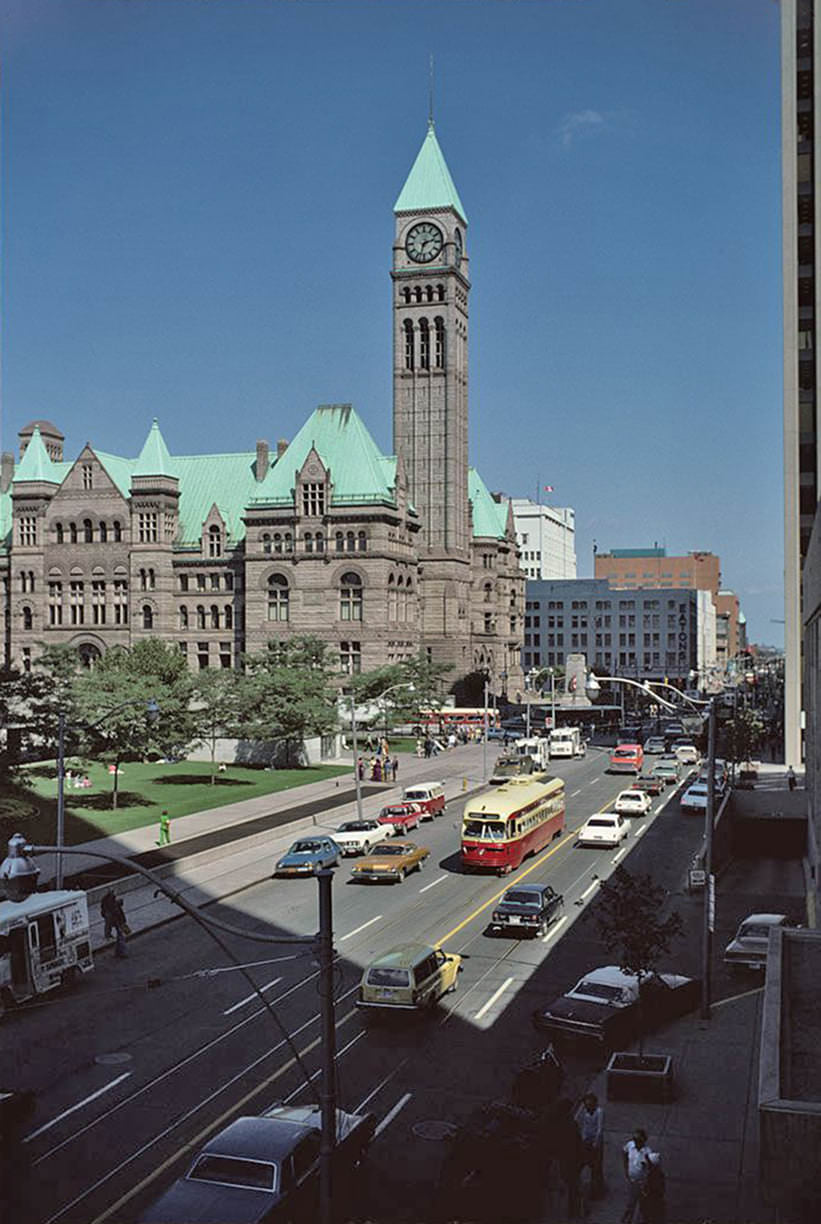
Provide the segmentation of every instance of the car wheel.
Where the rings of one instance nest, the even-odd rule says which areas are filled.
[[[405,873],[403,869],[399,869],[396,878],[398,883],[402,883],[405,877]]]
[[[548,920],[543,918],[537,928],[537,937],[541,937],[546,934],[549,926]]]

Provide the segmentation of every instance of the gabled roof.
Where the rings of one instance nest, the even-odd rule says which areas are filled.
[[[481,477],[474,468],[470,468],[468,476],[468,493],[473,509],[473,538],[484,537],[503,539],[506,534],[508,508],[507,503],[497,503],[492,497]]]
[[[159,427],[158,420],[154,418],[151,428],[132,472],[132,477],[153,476],[163,476],[176,478],[177,474],[173,467],[171,457]]]
[[[298,432],[281,457],[277,459],[253,493],[254,502],[290,498],[294,487],[295,475],[302,467],[313,446],[326,468],[330,469],[334,501],[358,498],[394,501],[393,485],[397,460],[382,455],[355,409],[349,404],[319,405]]]
[[[453,208],[467,225],[467,217],[436,137],[433,123],[430,119],[426,136],[394,207],[395,213],[441,208]]]
[[[15,483],[31,481],[59,484],[60,478],[55,465],[49,456],[44,444],[40,433],[39,426],[35,427],[22,458],[16,468],[14,478]]]

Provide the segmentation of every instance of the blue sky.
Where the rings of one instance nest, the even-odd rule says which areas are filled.
[[[721,555],[724,584],[739,592],[753,641],[781,642],[783,616],[778,5],[771,0],[427,0],[293,3],[272,0],[0,0],[2,211],[2,446],[15,448],[17,430],[37,416],[53,420],[66,435],[67,458],[89,440],[102,450],[135,455],[156,414],[172,453],[251,449],[257,438],[291,438],[317,402],[354,402],[383,450],[391,453],[391,209],[426,131],[429,52],[434,52],[436,131],[470,221],[470,456],[491,488],[532,498],[541,484],[554,485],[553,501],[576,508],[580,577],[592,572],[592,550],[665,544],[671,553],[707,548]]]

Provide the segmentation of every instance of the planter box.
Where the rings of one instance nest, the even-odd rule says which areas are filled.
[[[672,1056],[661,1054],[646,1054],[642,1057],[634,1053],[617,1052],[612,1054],[606,1068],[607,1097],[611,1100],[631,1100],[661,1103],[672,1101],[674,1084]]]

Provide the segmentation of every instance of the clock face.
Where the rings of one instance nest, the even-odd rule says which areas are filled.
[[[431,261],[441,252],[443,245],[443,234],[437,226],[429,222],[420,222],[413,226],[409,232],[406,241],[406,251],[410,259],[418,263],[426,263]]]
[[[457,268],[460,266],[463,254],[463,241],[461,231],[457,228],[454,233],[455,263]]]

